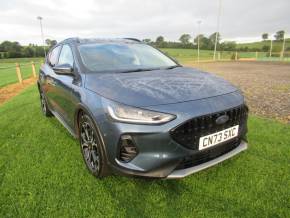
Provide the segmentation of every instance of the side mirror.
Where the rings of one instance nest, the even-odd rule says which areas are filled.
[[[73,75],[73,69],[71,65],[67,64],[60,64],[62,65],[57,65],[53,67],[53,71],[54,70],[56,74],[65,75]]]

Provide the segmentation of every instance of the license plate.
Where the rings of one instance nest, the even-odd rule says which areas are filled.
[[[237,136],[238,136],[239,126],[240,125],[237,125],[226,129],[209,135],[201,137],[199,140],[199,150],[202,150],[210,147],[221,143],[229,140]]]

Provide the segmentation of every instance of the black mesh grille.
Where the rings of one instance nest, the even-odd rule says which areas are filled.
[[[123,161],[124,162],[128,162],[132,160],[137,154],[138,153],[137,148],[134,143],[132,137],[128,135],[122,135],[119,142],[119,160]]]
[[[217,132],[230,127],[237,125],[239,125],[239,137],[245,131],[247,116],[248,109],[245,105],[241,105],[241,106],[233,108],[228,110],[215,113],[198,117],[190,120],[182,124],[171,131],[171,135],[174,140],[178,143],[188,148],[194,149],[198,149],[199,139],[200,137]],[[225,123],[221,125],[216,124],[216,119],[222,115],[229,115],[229,120]]]
[[[235,148],[240,144],[240,139],[236,138],[225,144],[219,145],[209,149],[207,149],[203,151],[198,152],[195,154],[187,157],[183,159],[181,163],[178,165],[176,169],[184,169],[198,165],[214,159],[217,157],[218,157],[229,152]]]

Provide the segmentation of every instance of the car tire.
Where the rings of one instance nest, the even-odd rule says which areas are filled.
[[[46,98],[43,92],[40,92],[40,99],[41,109],[44,116],[48,117],[52,116],[52,114],[48,107],[48,105],[46,99]]]
[[[101,139],[90,116],[83,112],[82,111],[79,117],[79,137],[80,147],[84,162],[85,162],[87,168],[91,174],[98,178],[103,178],[106,174],[106,168],[105,157]]]

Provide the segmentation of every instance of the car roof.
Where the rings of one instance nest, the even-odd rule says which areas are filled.
[[[70,37],[72,38],[63,39],[65,40],[61,41],[48,50],[50,52],[55,48],[64,44],[82,44],[99,43],[129,43],[134,44],[138,43],[139,44],[143,44],[143,42],[138,39],[134,38],[88,38]]]
[[[141,41],[135,38],[84,38],[74,37],[72,38],[68,38],[64,40],[57,44],[69,43],[76,44],[81,44],[98,43],[142,43]]]

